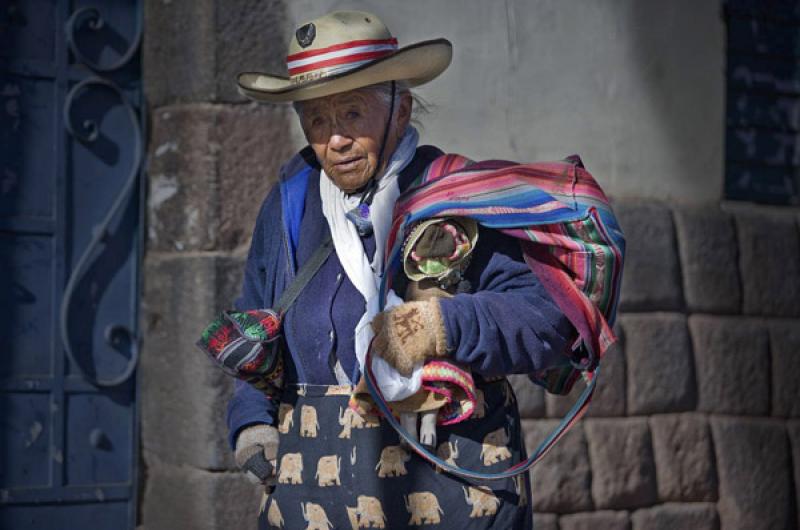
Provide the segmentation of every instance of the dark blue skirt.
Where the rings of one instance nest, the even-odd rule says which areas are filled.
[[[377,418],[362,418],[347,408],[351,387],[310,385],[288,387],[283,393],[279,415],[280,444],[278,458],[278,485],[263,505],[258,528],[318,530],[372,528],[398,529],[423,527],[464,530],[493,529],[532,529],[528,473],[512,479],[476,482],[440,472],[437,468],[401,447],[397,433],[384,421]],[[454,425],[437,427],[438,455],[462,467],[489,472],[502,470],[526,458],[516,401],[508,381],[504,380],[477,384],[483,395],[484,406],[479,403],[477,417]]]

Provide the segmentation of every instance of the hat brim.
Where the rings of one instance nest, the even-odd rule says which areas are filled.
[[[247,97],[258,101],[277,102],[302,101],[348,91],[370,85],[393,80],[407,82],[410,87],[419,86],[437,77],[449,66],[452,56],[452,44],[446,39],[436,39],[413,44],[400,49],[392,54],[351,70],[326,77],[294,84],[288,77],[256,72],[243,72],[237,76],[237,84],[241,93]]]

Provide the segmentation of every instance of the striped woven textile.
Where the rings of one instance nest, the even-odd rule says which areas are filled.
[[[437,158],[413,186],[400,197],[395,207],[392,229],[388,240],[386,257],[389,274],[385,275],[381,293],[387,292],[391,278],[401,264],[401,248],[407,232],[419,221],[435,217],[451,216],[472,218],[485,227],[492,228],[519,239],[526,262],[579,333],[581,341],[573,352],[566,352],[572,362],[563,369],[529,375],[536,381],[557,393],[567,393],[584,370],[591,371],[616,338],[611,328],[615,319],[622,273],[625,241],[606,196],[576,154],[562,161],[524,164],[502,161],[473,162],[463,156],[450,154]]]
[[[224,311],[205,328],[196,344],[198,348],[207,354],[226,374],[246,381],[269,395],[276,395],[282,388],[284,360],[279,348],[280,318],[273,310]]]

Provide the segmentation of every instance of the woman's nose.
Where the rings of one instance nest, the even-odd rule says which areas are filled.
[[[338,151],[348,148],[352,143],[352,139],[348,136],[339,132],[333,132],[330,137],[328,143],[330,148]]]

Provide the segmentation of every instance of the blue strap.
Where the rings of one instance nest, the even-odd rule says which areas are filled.
[[[292,274],[296,273],[296,259],[295,255],[299,240],[301,222],[303,217],[305,205],[305,198],[309,182],[309,177],[313,168],[305,164],[297,173],[280,182],[284,230],[287,237],[289,260],[292,267]]]

